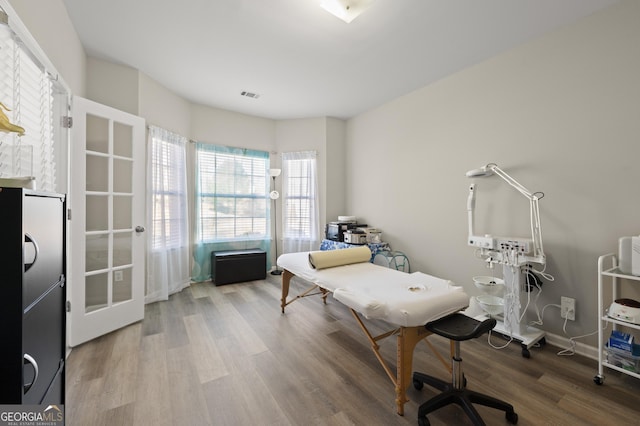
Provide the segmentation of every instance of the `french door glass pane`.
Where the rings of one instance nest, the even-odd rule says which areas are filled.
[[[132,158],[132,148],[133,128],[128,125],[116,122],[114,122],[114,155],[128,158]]]
[[[132,197],[128,195],[123,196],[113,196],[113,230],[129,229],[133,229],[132,218]]]
[[[113,179],[114,179],[113,186],[113,191],[117,193],[132,193],[132,161],[114,158],[113,163],[114,170]]]
[[[106,157],[87,154],[86,159],[86,191],[104,192],[108,191],[109,178],[109,159]]]
[[[105,154],[109,152],[109,121],[104,118],[91,115],[87,115],[86,120],[86,147],[87,151],[91,151],[103,153]],[[88,167],[86,171],[89,171]]]
[[[99,273],[101,274],[91,275],[85,277],[85,312],[92,312],[107,306],[108,302],[108,273]]]
[[[126,233],[114,233],[113,238],[114,245],[113,254],[113,267],[128,265],[132,264],[132,235],[131,231]]]
[[[123,269],[115,270],[113,274],[114,279],[113,284],[113,292],[112,299],[114,304],[132,299],[132,270],[130,267]]]
[[[96,271],[108,268],[109,254],[109,240],[107,234],[102,234],[98,235],[86,235],[86,272]]]
[[[86,195],[86,231],[104,231],[108,230],[108,196],[104,195]]]

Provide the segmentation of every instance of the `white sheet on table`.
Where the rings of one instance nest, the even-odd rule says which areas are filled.
[[[367,262],[347,265],[319,270],[312,269],[308,262],[308,252],[283,254],[278,259],[278,265],[299,277],[316,284],[332,292],[336,299],[370,319],[381,319],[400,326],[418,326],[468,307],[469,298],[462,288],[454,285],[451,281],[418,272],[410,274]]]

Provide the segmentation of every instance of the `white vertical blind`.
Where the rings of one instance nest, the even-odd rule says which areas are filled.
[[[11,122],[24,128],[26,133],[21,137],[14,133],[0,132],[0,177],[32,176],[36,178],[36,185],[39,190],[56,191],[56,157],[54,137],[54,104],[53,83],[49,75],[41,64],[37,62],[13,32],[7,25],[0,24],[0,101],[12,111],[4,111]]]

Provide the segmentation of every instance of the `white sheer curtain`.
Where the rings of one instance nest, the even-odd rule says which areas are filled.
[[[168,299],[169,295],[181,290],[190,284],[188,217],[186,161],[186,151],[188,140],[184,137],[154,126],[150,126],[148,139],[147,176],[147,223],[150,227],[147,234],[147,275],[145,303]]]
[[[313,151],[305,151],[301,152],[282,153],[282,221],[283,253],[318,250],[320,245],[320,236],[319,209],[317,175],[317,153]]]

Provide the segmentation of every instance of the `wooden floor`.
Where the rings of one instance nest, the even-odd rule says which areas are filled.
[[[209,283],[196,284],[171,297],[169,301],[147,305],[143,321],[75,348],[67,360],[66,417],[69,426],[103,425],[416,425],[418,404],[438,392],[427,386],[420,391],[409,388],[404,418],[396,414],[394,388],[370,349],[368,342],[345,306],[329,297],[327,306],[317,297],[306,298],[287,307],[286,315],[281,314],[279,277],[269,276],[267,280],[216,287]],[[485,337],[461,343],[467,387],[510,401],[519,415],[519,425],[640,425],[640,381],[609,370],[603,386],[593,384],[598,363],[580,356],[562,357],[555,355],[559,349],[549,345],[532,351],[530,359],[522,358],[518,343],[501,350],[491,349]],[[414,356],[414,369],[447,379],[449,374],[424,344],[419,344]],[[432,425],[470,425],[459,406],[450,406],[428,415]],[[488,425],[508,425],[503,413],[481,406],[480,411]],[[393,336],[382,343],[383,353],[395,371],[395,340]],[[448,341],[433,335],[430,340],[447,355]],[[294,281],[291,294],[304,287]],[[372,323],[372,331],[382,330],[381,323]]]

